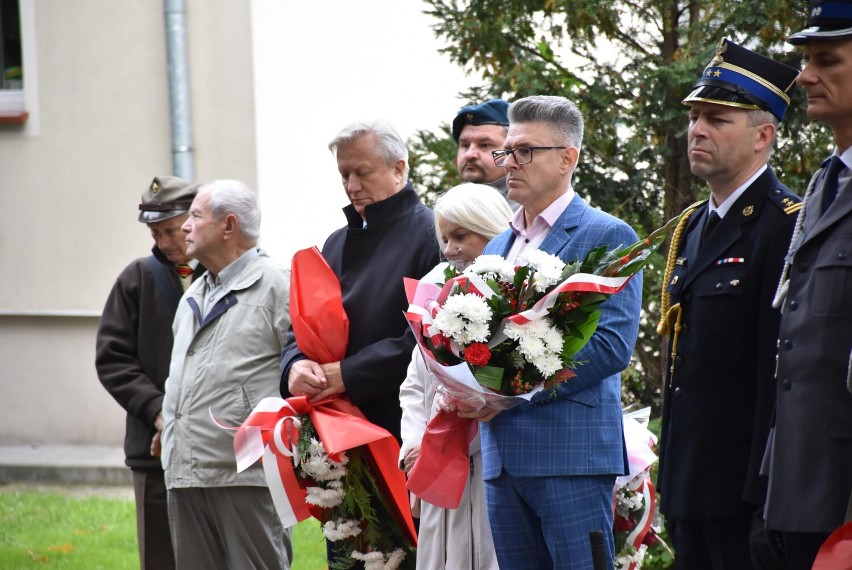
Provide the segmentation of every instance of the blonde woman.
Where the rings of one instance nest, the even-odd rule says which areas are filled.
[[[470,469],[469,478],[459,508],[453,510],[440,508],[412,497],[412,511],[420,520],[417,559],[417,570],[469,569],[474,570],[498,569],[487,513],[481,467],[480,439],[478,433],[470,446]],[[513,213],[504,197],[492,187],[480,184],[462,184],[451,189],[440,197],[434,207],[436,235],[446,261],[461,271],[481,254],[488,241],[505,230]],[[400,404],[402,409],[400,462],[406,473],[410,472],[418,455],[423,434],[427,424],[437,411],[433,403],[435,390],[419,351],[416,347],[406,377],[400,388]],[[441,263],[423,279],[442,281],[446,263]]]

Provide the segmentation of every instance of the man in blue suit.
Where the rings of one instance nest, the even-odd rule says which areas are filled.
[[[501,568],[592,568],[592,554],[589,537],[591,531],[603,532],[609,568],[613,565],[612,496],[616,476],[626,473],[620,394],[620,372],[628,366],[637,335],[641,296],[641,275],[634,277],[623,291],[601,304],[601,318],[596,332],[576,358],[583,364],[576,369],[576,377],[559,385],[554,398],[548,390],[503,413],[490,408],[458,414],[482,421],[483,466],[490,522]],[[513,262],[524,252],[538,248],[571,262],[584,258],[593,247],[604,245],[613,248],[636,242],[636,234],[625,222],[589,206],[572,188],[571,179],[579,160],[583,131],[583,118],[575,104],[561,96],[532,96],[513,102],[508,111],[510,124],[503,150],[494,151],[495,164],[506,168],[508,196],[521,205],[506,231],[487,244],[485,254],[499,254]]]

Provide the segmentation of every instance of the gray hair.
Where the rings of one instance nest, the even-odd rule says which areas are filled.
[[[439,221],[444,220],[483,236],[490,240],[509,228],[508,223],[512,217],[513,213],[506,200],[496,189],[488,185],[472,183],[464,183],[452,188],[438,198],[433,208],[436,233],[440,249],[445,248],[440,236]]]
[[[537,95],[523,98],[512,102],[508,109],[508,116],[510,124],[519,123],[538,122],[550,124],[562,143],[570,147],[575,147],[579,151],[581,147],[583,138],[584,122],[582,115],[576,104],[564,97],[556,96]]]
[[[385,165],[391,168],[400,160],[405,160],[404,182],[408,181],[409,166],[408,161],[408,151],[404,141],[394,126],[384,120],[380,119],[370,122],[359,121],[351,123],[342,129],[328,145],[329,150],[336,155],[338,148],[351,143],[363,136],[370,134],[375,135],[377,142],[374,154],[379,157]]]
[[[761,109],[747,110],[749,126],[753,127],[768,123],[773,125],[777,129],[780,123],[780,121],[775,115],[768,111]]]
[[[243,182],[236,180],[221,179],[204,184],[198,192],[209,191],[209,197],[208,206],[215,219],[220,220],[231,213],[237,218],[242,236],[256,243],[259,238],[261,216],[256,196]]]

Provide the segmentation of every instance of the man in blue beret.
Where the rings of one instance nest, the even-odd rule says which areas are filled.
[[[767,480],[759,474],[774,404],[774,369],[780,313],[771,306],[801,200],[778,180],[768,163],[779,124],[784,116],[798,70],[768,58],[724,38],[683,104],[689,105],[688,156],[692,173],[708,183],[710,198],[687,210],[682,232],[676,232],[669,253],[662,303],[664,314],[659,333],[668,335],[658,488],[678,570],[768,569],[777,567],[778,550],[765,534],[762,516]]]
[[[852,11],[852,1],[813,1],[805,29],[789,37],[787,42],[802,47],[805,65],[796,81],[807,94],[807,115],[830,126],[837,147],[810,181],[786,259],[787,263],[776,300],[782,311],[778,343],[776,420],[767,451],[769,483],[765,515],[767,527],[781,532],[786,569],[810,569],[823,541],[843,523],[852,487],[852,394],[848,391],[852,378],[852,167]]]
[[[509,123],[507,115],[508,103],[501,99],[492,99],[480,104],[462,107],[453,121],[452,134],[458,145],[456,163],[461,179],[465,182],[481,183],[490,185],[499,191],[503,196],[507,198],[506,175],[505,169],[495,165],[491,152],[502,148],[507,132]],[[517,210],[519,204],[506,198],[513,210]]]

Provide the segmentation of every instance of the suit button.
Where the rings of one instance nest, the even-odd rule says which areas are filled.
[[[673,392],[674,397],[676,398],[680,398],[682,395],[682,388],[680,387],[676,387]]]
[[[791,350],[793,346],[793,342],[789,339],[784,339],[781,343],[782,348],[785,350]]]
[[[801,272],[805,272],[807,271],[809,267],[809,263],[805,261],[806,262],[801,262],[799,265],[799,269]]]
[[[178,419],[181,419],[182,415],[182,413],[181,412],[177,412],[175,416],[177,420]]]
[[[785,391],[789,391],[791,388],[791,383],[789,379],[786,378],[782,380],[782,386]]]
[[[789,307],[791,311],[796,311],[799,305],[798,302],[796,300],[792,300],[791,302],[790,300]]]
[[[189,356],[193,356],[194,355],[194,351],[193,349],[189,349],[187,352],[188,357]]]

